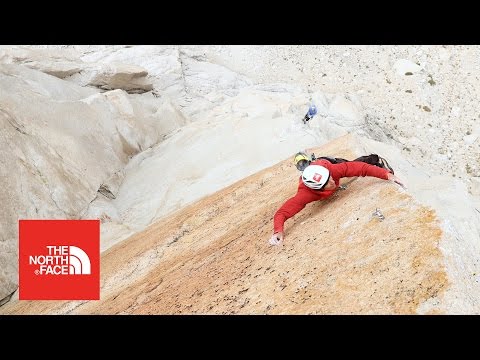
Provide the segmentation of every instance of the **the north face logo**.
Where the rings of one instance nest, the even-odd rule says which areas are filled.
[[[313,180],[317,182],[319,182],[321,180],[322,176],[321,174],[317,173],[315,173],[313,177]]]
[[[19,220],[19,300],[99,300],[99,260],[100,256],[99,237],[100,224],[99,220]]]
[[[29,266],[36,265],[39,267],[33,271],[37,275],[46,275],[50,274],[59,275],[91,274],[91,264],[88,255],[80,248],[73,246],[46,246],[48,253],[45,255],[29,255]]]

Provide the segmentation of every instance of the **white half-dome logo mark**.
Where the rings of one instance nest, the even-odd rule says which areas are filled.
[[[73,246],[69,246],[69,274],[84,274],[88,275],[91,274],[91,265],[90,260],[87,254],[81,249],[77,247]]]

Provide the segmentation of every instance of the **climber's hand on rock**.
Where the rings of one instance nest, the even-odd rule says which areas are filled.
[[[405,186],[403,181],[398,178],[398,177],[390,173],[388,175],[388,180],[398,184],[399,185],[403,188],[406,189],[406,186]]]
[[[284,238],[284,236],[283,232],[277,232],[279,233],[274,233],[270,239],[269,242],[270,245],[280,245]]]

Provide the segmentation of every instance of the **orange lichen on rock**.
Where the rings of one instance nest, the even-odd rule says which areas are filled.
[[[101,300],[85,302],[38,302],[24,301],[6,306],[3,312],[10,313],[150,314],[416,314],[419,306],[429,300],[434,304],[439,304],[448,283],[442,254],[438,247],[442,234],[434,211],[419,204],[407,193],[393,183],[372,177],[344,179],[348,189],[339,191],[328,200],[311,203],[285,224],[286,238],[282,246],[271,247],[267,241],[272,234],[274,212],[296,191],[299,173],[288,158],[283,162],[252,175],[161,220],[103,253],[101,261]],[[349,150],[349,137],[345,136],[315,150],[316,155],[323,153],[349,158],[360,156]],[[432,314],[442,313],[441,309],[433,305],[426,312]],[[384,215],[383,220],[373,215],[377,208]]]

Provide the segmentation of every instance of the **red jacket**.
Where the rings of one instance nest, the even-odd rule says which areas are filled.
[[[274,233],[283,232],[285,221],[293,216],[303,209],[309,203],[318,200],[325,199],[331,196],[339,186],[339,179],[345,177],[370,176],[388,180],[389,171],[379,167],[362,162],[355,161],[333,164],[326,160],[322,159],[311,162],[312,165],[320,165],[328,169],[336,185],[335,190],[327,190],[321,191],[310,189],[305,185],[300,176],[297,193],[291,198],[286,201],[274,215]]]

